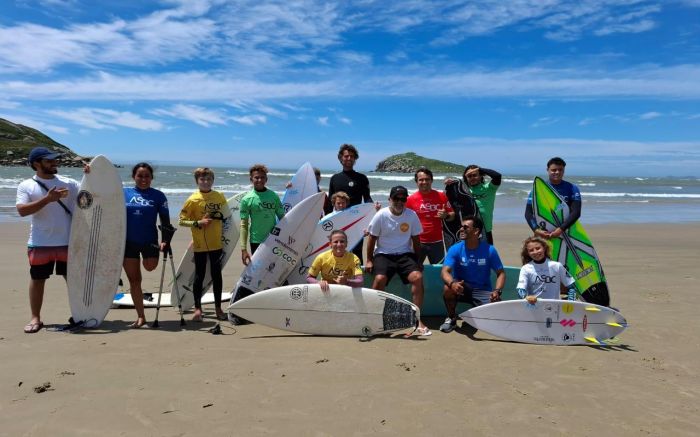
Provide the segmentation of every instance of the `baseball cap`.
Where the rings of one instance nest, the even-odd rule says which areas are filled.
[[[28,160],[30,164],[36,161],[43,159],[48,159],[50,160],[59,158],[63,154],[56,152],[52,151],[47,148],[43,147],[37,147],[32,149],[29,155]]]
[[[408,192],[406,188],[402,186],[395,186],[391,188],[389,197],[392,199],[396,197],[404,197],[404,198],[408,197]]]

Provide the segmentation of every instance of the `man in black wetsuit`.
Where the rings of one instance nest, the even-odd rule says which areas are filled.
[[[349,195],[350,199],[348,207],[364,203],[373,201],[370,194],[369,181],[365,175],[354,170],[355,161],[360,157],[357,150],[352,144],[342,144],[339,149],[338,154],[338,159],[343,167],[342,171],[333,175],[330,180],[328,195],[329,197],[339,191],[343,191]],[[355,255],[357,255],[361,262],[363,261],[363,239],[352,250]]]

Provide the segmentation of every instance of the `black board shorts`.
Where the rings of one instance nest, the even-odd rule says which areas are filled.
[[[415,271],[421,271],[420,265],[417,261],[414,253],[410,252],[409,253],[397,254],[385,254],[379,253],[374,255],[374,271],[375,275],[382,275],[387,277],[387,282],[390,281],[394,274],[398,273],[403,283],[408,284],[408,276]]]
[[[139,244],[127,241],[125,247],[124,258],[134,258],[138,259],[142,256],[144,259],[149,258],[159,258],[159,247],[157,243],[143,244]]]

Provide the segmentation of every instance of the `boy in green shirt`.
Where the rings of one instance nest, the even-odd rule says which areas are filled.
[[[267,237],[278,221],[284,214],[284,208],[278,195],[273,191],[266,188],[268,168],[261,164],[255,164],[249,170],[250,179],[254,189],[244,196],[240,203],[242,262],[246,266],[250,263],[251,257],[258,247]],[[249,235],[251,251],[249,255],[247,248]]]

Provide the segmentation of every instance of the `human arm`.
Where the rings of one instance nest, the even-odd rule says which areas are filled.
[[[276,206],[275,213],[276,215],[278,220],[282,218],[285,214],[285,210],[279,197],[275,194],[274,199],[275,197],[275,202]]]
[[[178,223],[180,226],[200,229],[206,227],[210,224],[212,219],[205,215],[202,219],[196,220],[189,217],[183,207],[183,211],[181,211]]]
[[[505,285],[506,277],[505,270],[502,268],[496,271],[497,277],[496,282],[496,286],[492,292],[490,298],[490,302],[496,302],[501,300],[502,290]]]
[[[377,236],[370,234],[367,241],[367,249],[365,259],[365,271],[368,273],[372,273],[373,269],[373,264],[374,252],[376,245],[377,240]]]
[[[370,193],[370,188],[369,179],[364,175],[362,175],[363,179],[364,187],[362,194],[363,201],[366,203],[369,202],[373,202],[373,200]]]
[[[247,251],[248,241],[249,224],[249,220],[246,216],[246,218],[241,218],[240,233],[241,257],[242,263],[246,266],[250,263],[251,259]]]
[[[581,213],[581,208],[582,204],[580,200],[574,201],[569,205],[570,210],[569,214],[565,220],[554,230],[549,234],[549,238],[555,238],[561,236],[561,234],[574,224],[580,217]]]
[[[479,169],[479,174],[489,176],[493,185],[500,186],[502,181],[502,174],[494,170],[481,167]]]
[[[364,281],[363,274],[359,258],[353,254],[352,256],[354,264],[351,273],[350,277],[346,278],[346,285],[354,288],[363,286]]]
[[[550,234],[545,230],[540,229],[537,223],[536,219],[534,215],[534,211],[532,203],[532,192],[529,193],[527,201],[524,216],[528,225],[536,236],[548,239],[550,238]]]
[[[158,209],[157,211],[161,227],[161,237],[160,250],[163,252],[170,243],[169,239],[171,239],[174,232],[171,222],[170,217],[167,199],[165,195],[161,191],[161,199],[159,200]]]
[[[441,272],[441,278],[447,288],[458,295],[462,295],[464,291],[464,280],[457,280],[453,275],[451,266],[447,265],[443,265]]]
[[[36,213],[52,202],[56,202],[69,195],[69,190],[66,188],[60,188],[54,187],[50,188],[46,194],[39,199],[32,201],[28,193],[21,184],[18,190],[16,207],[20,216],[23,217]]]
[[[414,254],[416,261],[419,261],[421,258],[421,247],[419,235],[414,235],[411,237]],[[419,265],[420,271],[423,271],[423,265],[421,264]]]

